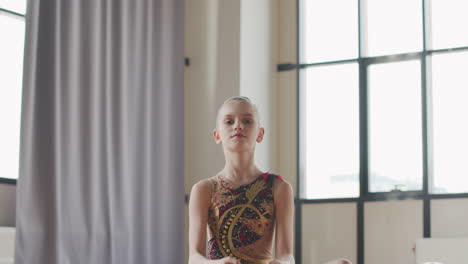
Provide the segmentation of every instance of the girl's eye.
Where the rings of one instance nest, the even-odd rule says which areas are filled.
[[[247,124],[251,124],[253,121],[248,119],[243,121],[245,122],[243,123]]]
[[[227,120],[226,119],[225,124],[233,124],[233,121],[231,120]]]

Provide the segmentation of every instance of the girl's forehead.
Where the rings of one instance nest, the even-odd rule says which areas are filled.
[[[254,114],[254,110],[252,106],[250,104],[242,102],[231,102],[221,106],[223,107],[219,110],[222,116],[231,115],[249,115],[253,116]]]
[[[238,116],[245,117],[254,117],[254,114],[250,113],[237,113],[233,112],[235,113],[226,113],[222,116],[226,118]]]

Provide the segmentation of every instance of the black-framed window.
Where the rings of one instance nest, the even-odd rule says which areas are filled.
[[[464,180],[467,170],[464,164],[468,163],[468,106],[468,79],[464,73],[468,67],[468,36],[465,32],[468,27],[468,1],[406,0],[385,1],[375,0],[298,0],[299,26],[298,32],[299,48],[299,177],[300,199],[353,198],[383,193],[441,194],[468,193],[468,180]]]
[[[24,44],[26,0],[0,0],[0,34],[1,38],[0,45],[0,120],[1,124],[0,135],[0,182],[5,183],[15,183],[18,177],[19,159],[20,120],[22,87]]]

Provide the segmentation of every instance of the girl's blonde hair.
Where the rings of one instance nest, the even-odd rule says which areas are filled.
[[[216,126],[218,126],[219,117],[221,108],[225,105],[231,102],[235,101],[249,103],[247,104],[251,105],[257,118],[258,123],[260,126],[260,117],[258,109],[256,105],[252,103],[252,102],[248,97],[244,96],[234,96],[225,100],[222,105],[218,108],[218,111],[216,117]]]

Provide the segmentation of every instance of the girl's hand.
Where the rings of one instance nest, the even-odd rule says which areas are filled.
[[[352,264],[352,262],[346,259],[342,258],[341,259],[337,259],[329,262],[323,263],[326,264]]]
[[[269,264],[283,264],[281,262],[276,260],[273,260],[268,263]]]
[[[294,259],[293,261],[289,260],[283,260],[275,259],[267,263],[270,264],[294,264]]]
[[[233,257],[227,257],[220,259],[215,261],[215,262],[212,263],[214,264],[241,264],[239,260]]]
[[[267,264],[288,264],[291,262],[287,261],[273,260]]]
[[[295,263],[294,259],[292,255],[288,255],[290,256],[283,257],[279,259],[275,259],[267,263],[270,264],[293,264]]]

